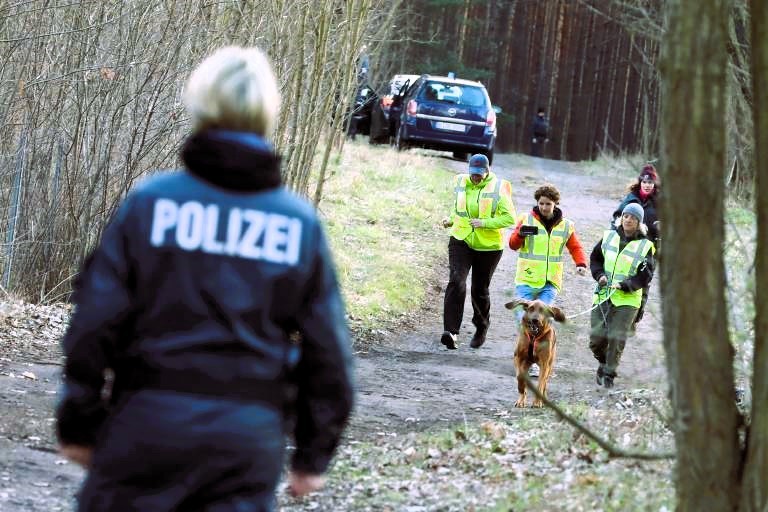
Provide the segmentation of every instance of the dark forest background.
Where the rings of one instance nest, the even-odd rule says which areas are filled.
[[[402,4],[388,41],[374,47],[372,75],[382,84],[394,73],[443,74],[453,70],[460,77],[484,82],[495,105],[500,106],[498,147],[502,151],[529,152],[531,123],[538,107],[543,108],[549,116],[552,134],[547,157],[572,160],[594,159],[603,152],[639,154],[650,160],[659,158],[660,82],[658,65],[663,34],[663,1],[657,0],[414,0]],[[753,166],[751,152],[751,98],[748,69],[749,51],[745,0],[733,3],[728,51],[730,57],[731,101],[729,105],[729,161],[733,163],[729,182],[743,194],[749,194]]]
[[[272,139],[283,158],[283,178],[294,191],[320,202],[334,155],[344,147],[345,112],[354,99],[357,61],[366,52],[371,64],[369,82],[382,90],[393,74],[449,73],[486,83],[493,102],[500,106],[498,151],[529,152],[533,115],[540,106],[550,117],[551,139],[544,156],[575,161],[599,158],[603,153],[630,155],[634,161],[656,160],[663,180],[669,175],[661,132],[662,101],[660,67],[668,34],[665,18],[678,0],[269,0],[233,2],[129,0],[24,1],[0,5],[0,289],[32,300],[53,301],[69,295],[72,279],[120,200],[137,180],[154,170],[179,166],[177,155],[189,129],[181,99],[184,83],[192,68],[215,48],[231,44],[261,46],[271,56],[285,101]],[[727,77],[725,175],[729,193],[751,200],[755,182],[752,79],[747,0],[721,0],[725,11],[727,67],[701,71],[710,77],[723,70]],[[695,126],[693,112],[680,115]],[[697,28],[702,9],[693,9]]]

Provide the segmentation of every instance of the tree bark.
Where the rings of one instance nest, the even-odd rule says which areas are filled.
[[[662,57],[662,70],[665,103],[663,107],[662,140],[665,165],[665,199],[660,206],[665,234],[661,272],[664,336],[674,414],[674,428],[678,454],[676,481],[679,511],[734,510],[738,507],[740,462],[741,455],[738,437],[739,416],[734,399],[733,349],[729,343],[724,292],[726,283],[722,249],[724,241],[723,205],[724,201],[726,78],[727,0],[668,0],[667,34]],[[702,216],[702,205],[706,205],[706,221]]]
[[[768,39],[764,29],[768,21],[768,5],[764,2],[752,1],[750,6],[751,15],[752,77],[754,131],[756,162],[755,182],[757,223],[757,244],[755,260],[755,350],[754,354],[751,423],[748,433],[748,442],[742,482],[742,498],[741,509],[745,511],[763,511],[768,509],[768,491],[765,486],[768,473],[768,374],[764,371],[768,364],[768,296],[765,286],[768,281],[768,116],[765,111],[768,107]]]

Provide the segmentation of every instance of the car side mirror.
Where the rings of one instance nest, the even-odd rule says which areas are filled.
[[[493,111],[497,114],[499,114],[502,112],[502,108],[496,105],[492,105],[492,107]]]

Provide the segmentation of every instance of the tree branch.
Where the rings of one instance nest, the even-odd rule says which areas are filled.
[[[674,452],[662,452],[658,453],[648,452],[642,452],[631,450],[625,450],[611,443],[568,414],[562,409],[542,395],[539,391],[536,385],[526,373],[519,376],[524,380],[529,390],[549,408],[553,410],[556,414],[583,434],[594,441],[613,458],[628,458],[644,460],[652,460],[671,459],[675,458]]]

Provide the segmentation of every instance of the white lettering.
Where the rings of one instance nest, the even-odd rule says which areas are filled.
[[[179,209],[178,222],[176,232],[176,242],[182,248],[188,251],[193,251],[199,248],[203,239],[205,211],[203,205],[195,201],[190,201],[183,204]]]
[[[289,265],[294,265],[298,263],[300,254],[300,247],[302,228],[301,220],[294,218],[289,219],[288,232],[288,241],[285,254],[285,263]]]
[[[202,244],[202,250],[207,253],[214,254],[222,254],[224,245],[221,241],[217,240],[217,236],[219,219],[219,209],[217,205],[212,204],[205,207],[205,227],[204,236]]]
[[[150,239],[152,245],[156,247],[164,245],[169,232],[173,232],[175,243],[181,249],[187,251],[201,251],[208,254],[225,254],[229,256],[266,261],[272,263],[291,265],[297,264],[300,258],[302,229],[302,224],[299,219],[250,209],[232,208],[226,213],[226,226],[221,225],[222,216],[220,206],[216,204],[204,205],[196,201],[190,201],[180,204],[170,199],[161,198],[156,201],[154,206]]]
[[[264,230],[267,215],[263,212],[254,210],[243,210],[243,218],[250,224],[239,243],[237,253],[241,257],[253,259],[261,259],[262,251],[258,244],[260,238]]]
[[[225,254],[232,256],[236,255],[242,229],[242,214],[240,208],[232,208],[229,213],[227,228],[227,236],[226,241]]]
[[[158,247],[162,245],[165,239],[166,230],[167,231],[177,224],[178,212],[178,205],[172,200],[162,198],[155,201],[151,232],[151,242],[152,246]]]
[[[268,217],[266,233],[264,239],[264,259],[278,263],[283,263],[285,259],[285,253],[281,248],[287,241],[286,227],[289,220],[285,216],[273,214]]]

